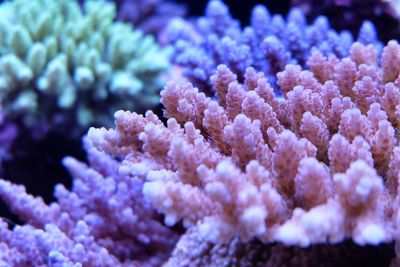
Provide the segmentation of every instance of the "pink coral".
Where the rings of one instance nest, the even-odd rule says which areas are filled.
[[[323,58],[316,50],[308,62],[311,71],[305,71],[295,65],[288,65],[284,71],[278,74],[278,83],[284,95],[281,99],[274,95],[262,73],[258,74],[251,68],[246,71],[244,84],[240,84],[226,66],[220,66],[212,79],[219,103],[201,94],[198,90],[186,84],[168,84],[162,93],[166,117],[175,117],[182,126],[172,129],[170,119],[167,127],[147,121],[143,135],[152,124],[156,135],[164,136],[162,143],[157,143],[158,151],[162,151],[163,157],[148,148],[156,140],[139,138],[143,144],[123,159],[122,166],[146,165],[150,172],[139,176],[145,181],[143,192],[147,200],[160,212],[165,213],[167,224],[175,224],[181,219],[188,228],[198,226],[200,235],[214,242],[226,242],[236,236],[246,240],[255,236],[264,242],[278,240],[287,244],[307,245],[326,241],[337,242],[350,237],[359,244],[377,244],[391,240],[391,231],[397,226],[392,222],[389,204],[396,195],[398,174],[393,171],[399,160],[393,153],[398,150],[396,135],[398,125],[394,114],[398,109],[388,96],[397,96],[399,89],[393,83],[384,85],[388,71],[380,71],[369,77],[369,68],[378,68],[377,53],[373,47],[356,43],[351,47],[350,59]],[[105,151],[116,151],[115,144],[102,140],[103,130],[91,130],[89,137],[98,149]],[[158,166],[149,166],[141,157],[157,162]],[[110,129],[106,135],[118,135],[119,121],[116,130]],[[320,69],[328,60],[331,64],[327,70]],[[390,43],[386,50],[392,49],[396,44]],[[303,232],[301,239],[296,231]],[[282,109],[285,116],[282,120]],[[397,71],[396,66],[391,72]],[[326,216],[325,222],[321,221]]]

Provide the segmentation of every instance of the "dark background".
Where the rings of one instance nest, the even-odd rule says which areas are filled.
[[[239,1],[224,1],[227,6],[228,4],[232,17],[233,17],[242,21],[242,25],[246,25],[247,23],[253,7],[258,4],[262,4],[268,7],[268,8],[272,14],[278,13],[281,14],[285,14],[289,11],[291,1],[287,0],[269,0],[265,1],[245,0]],[[188,0],[177,0],[176,2],[185,4],[188,8],[188,12],[189,16],[199,16],[203,15],[206,6],[208,2],[207,0],[192,1]]]
[[[232,16],[242,22],[242,26],[248,24],[252,8],[258,4],[262,4],[268,7],[271,14],[278,14],[286,15],[292,6],[296,6],[303,7],[307,15],[308,22],[311,23],[313,19],[319,15],[323,15],[327,16],[332,27],[338,31],[346,29],[351,31],[356,36],[363,21],[368,20],[372,21],[377,29],[379,39],[386,43],[392,39],[400,39],[400,26],[399,22],[385,5],[382,0],[349,0],[345,1],[327,0],[266,0],[262,1],[250,0],[234,0],[232,1],[224,1],[229,7]],[[176,2],[186,4],[189,16],[199,16],[203,15],[207,0],[192,1],[188,0],[176,0]],[[347,2],[348,4],[344,4],[338,5],[339,2]]]

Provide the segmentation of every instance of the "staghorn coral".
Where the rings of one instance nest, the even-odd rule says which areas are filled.
[[[244,241],[256,238],[266,243],[278,241],[284,244],[304,247],[320,243],[337,243],[349,238],[359,245],[375,245],[397,240],[398,218],[398,196],[397,189],[400,169],[398,162],[399,117],[395,116],[400,108],[398,81],[399,71],[395,54],[400,45],[393,41],[383,49],[382,58],[378,58],[376,48],[356,42],[350,49],[349,58],[327,58],[315,50],[307,63],[312,68],[304,71],[299,65],[289,65],[276,76],[284,97],[276,97],[271,86],[267,85],[263,74],[248,69],[244,83],[238,82],[234,73],[222,64],[211,79],[218,99],[209,98],[189,83],[168,83],[161,93],[166,116],[170,118],[165,127],[151,112],[143,116],[133,113],[120,111],[116,113],[116,129],[90,129],[88,136],[95,147],[121,160],[121,168],[130,169],[130,175],[144,180],[143,193],[146,200],[165,216],[165,223],[172,226],[181,221],[187,229],[197,227],[201,239],[215,243],[225,243],[237,237]]]
[[[80,135],[91,125],[110,125],[110,116],[117,110],[122,108],[133,109],[141,109],[153,106],[158,103],[157,93],[161,86],[161,73],[169,67],[168,61],[169,49],[160,49],[151,36],[145,36],[139,31],[133,31],[129,25],[113,21],[115,17],[115,4],[99,1],[86,1],[82,12],[77,1],[21,0],[3,2],[0,7],[0,99],[5,115],[17,121],[21,121],[23,126],[41,135],[48,130],[56,130],[67,126],[74,130],[71,134]]]
[[[242,28],[237,20],[232,18],[226,5],[221,0],[211,0],[208,4],[204,16],[191,25],[182,21],[176,21],[171,23],[168,31],[170,40],[175,44],[176,50],[174,56],[174,62],[183,68],[183,74],[196,86],[209,93],[212,85],[208,79],[215,71],[218,64],[224,64],[237,76],[239,81],[243,83],[245,70],[249,66],[254,67],[257,71],[261,71],[266,75],[273,86],[275,86],[275,73],[282,71],[287,64],[298,64],[304,66],[313,48],[318,48],[325,56],[332,55],[339,57],[346,57],[354,38],[351,33],[347,31],[337,32],[331,28],[327,18],[323,16],[317,17],[312,24],[308,25],[305,16],[300,9],[293,8],[285,19],[279,14],[271,15],[266,7],[262,5],[255,6],[252,12],[249,26]],[[377,39],[375,29],[372,23],[366,21],[360,30],[358,41],[367,44],[374,44],[378,47],[382,46]]]
[[[46,205],[40,197],[35,198],[27,193],[23,186],[14,185],[7,181],[0,179],[0,195],[3,199],[19,217],[27,223],[21,226],[17,225],[11,230],[5,221],[1,220],[0,229],[1,240],[0,263],[5,262],[12,266],[26,267],[33,266],[158,266],[167,259],[170,252],[173,248],[178,235],[173,231],[162,225],[154,211],[149,205],[144,203],[141,193],[143,182],[137,179],[132,179],[121,170],[118,163],[105,154],[98,151],[86,143],[86,147],[90,167],[72,158],[65,158],[63,162],[74,178],[71,192],[62,185],[57,185],[54,192],[58,202]]]

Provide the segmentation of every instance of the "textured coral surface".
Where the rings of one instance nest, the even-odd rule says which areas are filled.
[[[237,237],[246,242],[255,238],[265,243],[277,242],[304,247],[320,243],[335,243],[350,239],[360,245],[376,245],[398,240],[398,194],[399,156],[398,137],[400,92],[397,84],[400,67],[398,58],[400,46],[392,40],[384,49],[378,61],[378,53],[374,45],[353,44],[349,52],[350,57],[341,59],[332,56],[328,58],[315,51],[308,60],[309,71],[297,65],[289,65],[276,76],[283,97],[276,97],[265,76],[251,68],[246,69],[244,83],[238,83],[235,75],[223,64],[211,78],[217,99],[208,98],[189,83],[168,83],[161,94],[166,116],[170,118],[165,126],[151,111],[144,116],[124,111],[116,112],[116,129],[91,129],[87,137],[96,148],[119,160],[119,173],[144,181],[142,192],[145,200],[165,215],[164,223],[170,227],[181,221],[188,231],[180,242],[189,242],[193,238],[217,244],[226,243]],[[181,257],[180,249],[187,246],[178,244],[173,255]]]
[[[224,65],[219,66],[216,74],[211,77],[219,102],[209,98],[188,83],[169,83],[161,93],[166,116],[170,118],[166,127],[150,112],[145,117],[129,112],[116,112],[116,129],[90,130],[89,137],[95,146],[114,156],[122,159],[122,167],[134,177],[138,176],[145,180],[143,191],[145,198],[164,214],[166,225],[173,225],[182,219],[185,227],[198,225],[203,237],[215,242],[227,241],[236,236],[246,240],[256,237],[266,242],[279,241],[289,245],[307,246],[312,243],[335,242],[350,238],[359,244],[377,244],[395,239],[397,226],[397,192],[399,165],[398,128],[399,124],[400,96],[397,79],[399,72],[398,53],[400,46],[392,40],[384,49],[378,66],[377,50],[372,45],[352,44],[349,58],[324,57],[320,52],[314,52],[307,63],[311,70],[303,70],[297,65],[289,65],[276,76],[283,97],[276,97],[264,75],[248,67],[244,84],[238,83],[235,75]]]

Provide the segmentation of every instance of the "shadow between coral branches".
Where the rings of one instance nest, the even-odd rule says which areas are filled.
[[[17,184],[21,184],[25,186],[28,192],[36,196],[41,196],[47,204],[54,201],[53,191],[56,184],[61,183],[70,189],[72,180],[70,175],[60,162],[66,156],[72,156],[82,161],[85,161],[85,153],[82,147],[82,143],[80,139],[72,139],[67,136],[52,132],[48,133],[45,138],[38,140],[33,139],[28,131],[24,131],[16,140],[12,148],[12,152],[13,158],[3,163],[3,172],[2,177]],[[18,219],[10,213],[4,203],[0,202],[0,216],[5,217],[16,223],[20,223]]]

